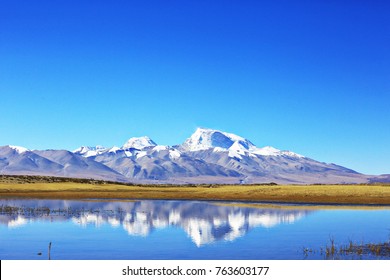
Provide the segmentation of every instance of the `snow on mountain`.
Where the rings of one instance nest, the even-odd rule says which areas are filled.
[[[157,152],[168,151],[169,157],[169,158],[173,160],[176,159],[180,158],[181,154],[177,149],[168,146],[158,145],[154,147],[153,147],[152,151],[155,152]]]
[[[169,146],[158,145],[152,148],[154,149],[151,150],[159,152],[160,151],[168,150],[169,148]]]
[[[228,133],[216,130],[203,128],[198,128],[182,145],[185,150],[190,151],[195,151],[206,150],[212,148],[217,148],[217,147],[221,148],[228,149],[236,142],[247,149],[249,149],[254,146],[250,141],[244,138],[231,133]]]
[[[169,152],[169,157],[173,160],[177,159],[181,157],[181,155],[180,151],[179,151],[175,149],[170,149]]]
[[[125,151],[125,155],[128,157],[131,157],[133,154],[129,151]]]
[[[231,133],[228,133],[216,130],[203,128],[199,128],[180,146],[186,151],[193,152],[211,149],[212,147],[214,152],[228,152],[229,157],[241,159],[244,156],[256,157],[257,155],[264,156],[279,156],[304,157],[300,155],[289,151],[282,151],[273,147],[269,146],[261,148],[256,147],[252,142],[244,138]]]
[[[304,158],[304,156],[290,151],[281,151],[281,154],[287,156],[291,157]]]
[[[239,141],[237,141],[233,143],[228,150],[229,153],[229,157],[237,158],[242,159],[242,156],[244,156],[249,153],[249,150],[242,145]]]
[[[280,155],[281,151],[280,150],[270,146],[268,146],[261,148],[257,148],[252,151],[252,153],[259,155],[266,156],[276,156]]]
[[[250,141],[234,134],[206,128],[198,128],[182,145],[168,146],[158,145],[148,137],[132,137],[121,148],[117,147],[107,148],[101,146],[91,147],[83,146],[72,152],[57,150],[32,151],[16,146],[6,146],[0,147],[0,174],[36,174],[73,177],[102,178],[117,181],[126,181],[144,183],[156,182],[181,184],[186,183],[264,183],[268,182],[291,183],[363,183],[369,180],[385,180],[381,178],[376,178],[361,174],[341,166],[320,162],[289,151],[280,150],[270,146],[259,148]]]
[[[121,150],[121,148],[115,146],[111,148],[107,151],[110,153],[115,153]]]
[[[23,147],[18,146],[14,146],[10,145],[8,147],[14,150],[18,153],[21,154],[25,152],[30,151],[28,149]]]
[[[136,157],[137,159],[141,158],[147,155],[147,152],[146,151],[142,151],[138,153],[137,152]]]
[[[95,157],[84,157],[68,151],[64,150],[45,150],[43,151],[35,151],[37,154],[63,166],[63,168],[61,171],[61,176],[69,177],[86,178],[93,178],[106,180],[121,181],[127,181],[127,178],[115,170],[110,168],[106,165],[99,162],[95,161]]]
[[[228,149],[217,147],[216,146],[213,150],[213,152],[217,152],[215,153],[222,152],[226,152],[227,150]]]
[[[266,156],[286,156],[293,157],[301,158],[305,157],[301,155],[290,151],[282,151],[273,147],[269,146],[265,146],[267,147],[260,148],[256,148],[251,150],[252,153],[257,155]]]
[[[88,146],[83,146],[73,151],[73,153],[80,155],[81,155],[84,157],[90,157],[94,156],[107,152],[109,149],[99,145],[94,147]]]
[[[147,136],[142,136],[144,137],[133,137],[128,140],[122,147],[122,149],[126,150],[127,149],[134,148],[140,150],[144,149],[144,148],[157,146],[157,144]]]
[[[17,175],[21,174],[26,175],[54,174],[58,175],[63,166],[60,165],[50,160],[39,155],[32,151],[22,149],[18,149],[12,148],[16,146],[2,146],[0,149],[0,174],[8,174]]]
[[[252,142],[244,138],[234,134],[211,129],[199,128],[178,148],[185,152],[193,152],[207,150],[213,148],[213,152],[225,152],[232,158],[241,159],[246,156],[252,157],[261,156],[277,156],[304,157],[300,155],[289,151],[284,151],[268,146],[261,148],[256,147]],[[181,152],[178,150],[169,146],[162,145],[158,145],[148,137],[144,136],[145,137],[132,137],[121,148],[117,147],[107,148],[101,146],[91,147],[83,146],[73,152],[84,157],[95,157],[102,154],[109,153],[121,153],[127,157],[132,157],[141,158],[147,155],[149,153],[140,153],[146,148],[153,147],[150,151],[155,152],[169,151],[169,157],[172,159],[176,159],[181,156]]]

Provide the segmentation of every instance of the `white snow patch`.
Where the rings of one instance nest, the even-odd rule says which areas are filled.
[[[20,146],[13,146],[9,145],[10,148],[14,150],[18,153],[21,154],[25,152],[30,151],[28,149]]]
[[[108,151],[108,149],[102,146],[98,145],[99,146],[91,147],[87,146],[83,146],[73,151],[73,153],[79,154],[80,155],[84,157],[89,157],[98,155],[104,153]]]
[[[254,154],[265,156],[276,156],[281,155],[281,151],[275,148],[270,146],[265,146],[267,147],[253,149],[251,152]]]
[[[221,148],[228,149],[234,144],[232,143],[238,142],[245,146],[249,148],[255,147],[250,141],[244,138],[231,133],[228,133],[216,130],[203,128],[198,128],[184,143],[184,147],[191,151],[195,151],[206,150],[212,148]]]
[[[292,157],[304,158],[304,156],[290,151],[282,151],[282,154],[287,156]]]
[[[215,147],[213,151],[216,152],[224,152],[229,151],[227,149],[219,147]]]
[[[165,150],[166,150],[170,147],[162,145],[158,145],[156,146],[151,150],[159,152]]]
[[[127,149],[134,148],[140,150],[141,150],[147,147],[153,147],[157,145],[157,144],[148,137],[146,136],[142,136],[144,137],[134,137],[129,139],[122,147],[123,149]]]
[[[240,136],[233,134],[211,129],[199,128],[183,143],[183,148],[189,151],[199,151],[213,148],[213,152],[223,152],[228,151],[230,157],[242,158],[244,156],[257,157],[258,155],[265,156],[285,156],[303,158],[304,156],[288,151],[282,151],[273,147],[269,146],[261,148],[256,147],[255,145],[248,140]]]
[[[253,149],[251,152],[254,154],[258,155],[267,156],[280,156],[284,155],[285,156],[302,158],[305,157],[301,155],[290,151],[282,151],[273,147],[269,146],[265,146],[267,147]]]
[[[118,147],[115,146],[111,148],[111,150],[110,148],[108,152],[116,153],[117,151],[122,150]]]
[[[236,142],[234,142],[232,146],[229,149],[229,151],[234,151],[242,155],[245,155],[245,152],[248,152],[248,149],[247,149],[241,145],[237,140]]]
[[[228,156],[232,158],[235,158],[242,159],[242,158],[241,154],[236,151],[232,150],[229,150]]]
[[[235,157],[241,159],[242,159],[242,156],[244,156],[249,153],[248,149],[244,148],[240,142],[237,141],[232,144],[232,146],[228,149],[229,153],[229,157]]]
[[[174,149],[170,150],[169,151],[169,157],[172,159],[176,159],[180,158],[181,154],[178,150]]]
[[[138,153],[137,153],[136,157],[137,159],[143,157],[147,155],[147,152],[146,151],[142,151]]]
[[[129,151],[125,151],[125,155],[128,157],[131,157],[132,155],[133,154]]]
[[[83,154],[81,155],[85,157],[90,157],[98,155],[97,154],[97,152],[95,151],[88,151]]]

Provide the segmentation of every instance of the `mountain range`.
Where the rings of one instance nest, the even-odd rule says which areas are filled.
[[[331,184],[335,183],[346,184],[381,182],[390,182],[390,175],[371,176],[362,174],[342,166],[321,162],[290,151],[283,151],[270,146],[258,148],[249,140],[234,134],[206,128],[198,128],[193,134],[180,145],[170,146],[159,145],[147,136],[130,138],[122,147],[112,147],[108,148],[100,146],[91,147],[83,146],[73,151],[61,150],[29,150],[25,148],[16,146],[0,146],[0,174],[15,175],[37,175],[100,179],[112,181],[137,183],[200,184],[198,183],[212,184],[216,183],[227,184],[275,183],[282,184]]]

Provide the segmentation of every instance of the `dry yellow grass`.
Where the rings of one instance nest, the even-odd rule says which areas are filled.
[[[213,204],[220,206],[234,207],[247,208],[266,209],[287,210],[325,210],[323,209],[330,210],[338,210],[342,209],[355,210],[379,210],[377,209],[386,210],[390,210],[390,205],[378,205],[372,206],[374,205],[356,204],[310,204],[300,203],[296,204],[274,203],[270,202],[266,203],[262,202],[231,202],[225,201],[227,202],[214,202]]]
[[[202,200],[257,201],[304,203],[324,203],[347,204],[367,204],[390,205],[390,186],[370,185],[287,185],[265,186],[226,185],[220,186],[132,186],[109,184],[91,184],[70,182],[36,183],[31,184],[2,182],[0,185],[0,198],[13,197],[36,198],[45,198],[78,199],[89,198],[122,199],[187,199]]]

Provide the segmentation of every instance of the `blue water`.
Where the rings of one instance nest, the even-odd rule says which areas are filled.
[[[289,205],[264,206],[260,208],[248,207],[238,207],[227,203],[221,204],[210,202],[188,201],[160,201],[156,200],[132,201],[108,201],[94,200],[82,201],[60,200],[11,200],[1,199],[0,228],[0,259],[48,259],[48,245],[51,241],[51,259],[84,259],[88,260],[103,259],[274,259],[282,260],[301,259],[324,259],[325,255],[320,253],[320,249],[330,244],[331,239],[335,240],[336,245],[347,245],[350,239],[357,243],[382,242],[388,241],[390,236],[390,209],[373,207],[365,210],[343,208],[333,209],[315,209]],[[304,254],[303,248],[311,248],[315,253]],[[6,211],[5,206],[15,207],[12,212]],[[374,256],[364,256],[359,258],[378,258]]]

